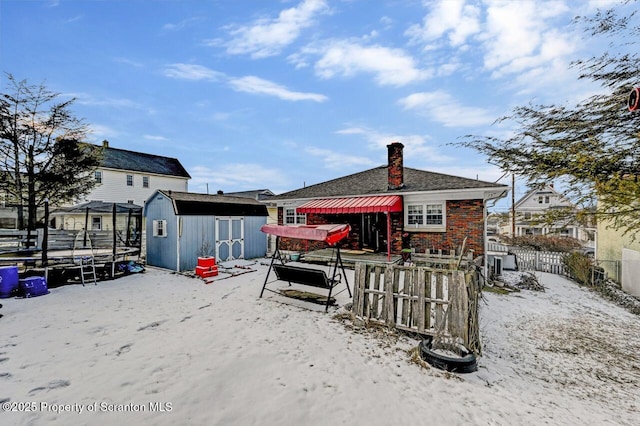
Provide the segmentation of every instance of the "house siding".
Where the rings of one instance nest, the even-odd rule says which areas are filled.
[[[98,168],[102,173],[102,183],[97,185],[81,202],[95,200],[126,203],[130,200],[135,204],[142,206],[149,197],[158,189],[186,192],[188,187],[188,178],[180,177],[176,177],[139,172]],[[143,176],[149,176],[149,188],[143,188]],[[126,175],[133,175],[133,186],[127,186]]]

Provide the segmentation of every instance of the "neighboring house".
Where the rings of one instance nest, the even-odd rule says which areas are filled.
[[[260,202],[248,198],[158,190],[145,202],[144,213],[146,224],[146,261],[150,265],[181,271],[196,269],[197,257],[214,256],[220,261],[242,258],[253,258],[265,256],[267,249],[267,240],[265,234],[259,228],[267,222],[267,207]]]
[[[575,238],[586,245],[593,244],[594,238],[593,229],[588,229],[581,225],[574,222],[565,222],[552,225],[543,222],[540,218],[553,209],[569,209],[575,212],[575,206],[565,197],[554,189],[551,184],[546,187],[529,191],[516,203],[514,208],[516,217],[515,230],[515,236],[534,235],[551,235]],[[502,234],[511,235],[511,213],[508,224],[502,228]]]
[[[91,192],[83,197],[78,203],[95,200],[113,203],[131,203],[140,206],[158,189],[188,192],[188,181],[191,177],[177,159],[161,156],[113,148],[109,147],[108,141],[103,141],[103,147],[104,157],[94,174],[97,184]]]
[[[623,230],[617,230],[613,229],[611,222],[602,217],[598,220],[597,231],[597,235],[596,254],[597,264],[603,268],[609,277],[621,284],[623,290],[628,293],[640,298],[640,250],[640,238],[636,237],[635,239],[629,234],[623,236]]]
[[[365,248],[384,253],[399,253],[405,244],[419,253],[430,249],[451,250],[460,249],[466,237],[466,248],[474,251],[476,255],[484,253],[486,202],[506,196],[509,188],[504,185],[403,167],[403,145],[397,141],[388,146],[388,164],[358,173],[302,188],[272,197],[271,201],[278,203],[278,224],[289,225],[334,223],[348,223],[352,230],[346,244],[351,248]]]

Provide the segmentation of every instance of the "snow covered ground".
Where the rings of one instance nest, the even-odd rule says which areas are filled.
[[[457,375],[412,363],[409,352],[419,344],[416,340],[366,328],[358,328],[315,306],[312,310],[278,302],[271,293],[258,297],[268,267],[255,262],[241,275],[205,284],[200,280],[152,268],[143,273],[89,286],[71,285],[53,289],[48,295],[30,299],[4,299],[0,324],[0,398],[2,402],[1,425],[121,425],[125,424],[262,425],[314,425],[337,424],[364,425],[414,424],[480,425],[581,424],[637,424],[640,414],[640,318],[561,277],[538,273],[546,292],[523,291],[504,296],[485,291],[481,305],[481,332],[484,348],[477,373]],[[345,292],[337,297],[340,305],[349,301]]]

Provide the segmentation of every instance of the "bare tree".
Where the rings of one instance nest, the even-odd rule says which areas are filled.
[[[87,135],[88,129],[85,123],[74,115],[70,109],[75,99],[58,102],[60,94],[48,90],[43,84],[31,85],[26,80],[18,81],[10,74],[6,74],[8,82],[6,93],[0,93],[0,188],[18,207],[18,228],[34,230],[38,221],[37,210],[48,198],[55,205],[71,201],[91,190],[95,183],[91,173],[99,164],[102,152],[99,147],[81,142]],[[24,209],[26,205],[28,213],[26,225],[24,218]]]

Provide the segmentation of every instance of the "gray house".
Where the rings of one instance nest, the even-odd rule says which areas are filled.
[[[196,267],[198,257],[215,256],[218,262],[234,259],[263,257],[266,253],[267,247],[266,236],[259,230],[267,221],[267,209],[264,204],[252,199],[222,195],[214,195],[158,190],[145,202],[144,213],[146,221],[147,264],[179,271],[192,270]]]

